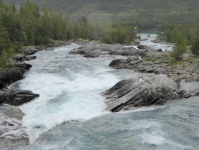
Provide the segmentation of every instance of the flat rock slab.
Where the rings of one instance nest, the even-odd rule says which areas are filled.
[[[113,112],[117,112],[121,110],[127,110],[131,108],[132,107],[137,107],[155,105],[161,105],[165,104],[167,100],[184,98],[184,95],[185,91],[182,91],[178,90],[178,85],[171,79],[167,78],[163,80],[161,80],[155,76],[153,75],[146,75],[148,76],[143,76],[135,79],[123,80],[114,85],[112,88],[104,92],[103,95],[106,97],[107,101],[106,100],[107,107],[106,109]]]

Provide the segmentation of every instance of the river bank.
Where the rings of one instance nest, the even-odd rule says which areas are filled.
[[[78,45],[74,45],[75,49],[68,53],[73,54],[79,50],[85,57],[73,55],[66,55],[66,47],[55,49],[55,51],[46,51],[47,56],[43,56],[44,52],[39,51],[39,60],[36,61],[32,60],[31,63],[33,66],[31,73],[25,79],[21,84],[23,84],[18,88],[26,88],[39,93],[40,97],[30,104],[26,104],[20,107],[26,115],[23,120],[23,125],[29,128],[24,130],[28,132],[29,138],[32,143],[44,132],[53,132],[52,128],[59,124],[64,127],[67,124],[81,122],[80,116],[85,120],[102,115],[101,111],[105,109],[109,110],[102,99],[102,102],[94,101],[102,98],[95,96],[108,89],[123,78],[119,79],[115,79],[115,77],[110,74],[108,76],[103,74],[104,70],[99,64],[100,63],[107,67],[104,71],[111,70],[108,66],[113,59],[117,60],[118,56],[123,61],[127,63],[126,60],[133,59],[133,60],[147,62],[144,59],[149,51],[150,50],[137,49],[137,46],[111,45],[105,45],[100,43],[90,42],[84,42],[84,46],[80,47]],[[130,87],[133,85],[127,79],[134,79],[139,84],[144,84],[148,85],[143,89],[151,87],[150,81],[144,78],[132,77],[133,72],[129,72],[123,85],[128,85],[122,89],[126,90],[126,87]],[[183,89],[179,89],[179,85],[171,80],[168,79],[168,84],[173,90],[168,90],[177,99],[183,98],[185,94]],[[156,95],[158,104],[165,104],[172,96],[168,94],[166,99],[157,99],[159,98],[163,98],[161,94]],[[152,77],[150,80],[155,83],[154,88],[167,78],[163,75],[162,80],[158,81],[156,77]],[[94,86],[96,88],[100,88],[100,90],[95,91],[96,95],[92,95],[89,98],[85,96],[91,94]],[[123,107],[118,111],[125,110],[131,110],[131,105]],[[77,96],[73,106],[70,98],[74,96]],[[119,88],[115,87],[108,91],[114,92]],[[147,102],[142,105],[138,105],[135,107],[145,106],[149,106]],[[94,65],[97,69],[95,72],[90,70]],[[144,76],[141,74],[148,74],[148,72],[143,72],[138,75],[138,77]],[[88,109],[84,110],[90,103],[94,104]],[[95,79],[90,79],[86,76],[89,74],[89,77],[98,77]],[[123,68],[121,68],[121,76],[124,76]],[[22,142],[21,146],[25,146],[28,142]],[[124,92],[118,97],[122,97],[124,93],[126,94],[130,91]],[[76,72],[75,76],[68,73],[70,72]],[[92,47],[92,52],[90,55],[90,51],[88,47]],[[112,94],[113,98],[119,98],[114,94]],[[42,136],[38,141],[46,139]],[[80,107],[76,107],[78,103],[82,104]],[[68,82],[63,76],[67,75]],[[37,75],[37,72],[42,72],[42,74]],[[10,90],[16,89],[15,85]],[[87,81],[87,85],[82,84]],[[150,105],[155,105],[153,101]],[[82,100],[86,102],[83,105],[82,101]],[[162,52],[157,52],[158,54],[162,54]],[[59,73],[59,76],[53,76],[55,75]],[[64,91],[70,91],[65,94]],[[51,117],[46,115],[50,113]],[[83,62],[84,66],[80,66]],[[67,100],[68,104],[64,104]],[[63,109],[63,113],[59,111]],[[56,111],[58,113],[51,114]],[[74,69],[69,67],[74,66]],[[100,81],[105,77],[105,80]],[[108,94],[108,99],[111,97]],[[39,84],[42,82],[43,86]],[[32,114],[33,110],[36,112]],[[150,52],[154,52],[152,49]],[[90,68],[87,66],[93,66]],[[82,68],[87,70],[81,70]],[[51,84],[48,82],[54,82]],[[141,95],[142,98],[145,95]],[[93,110],[91,112],[87,110]],[[81,62],[78,64],[74,63]],[[38,104],[42,102],[39,106]],[[70,116],[66,118],[65,116]],[[100,114],[98,111],[99,108]],[[61,104],[61,106],[57,105]]]
[[[24,74],[33,66],[29,64],[26,62],[32,60],[36,59],[36,56],[32,56],[37,52],[45,50],[45,51],[54,50],[54,48],[64,45],[70,45],[71,41],[65,41],[67,42],[59,41],[58,42],[54,42],[54,45],[40,46],[32,46],[24,47],[22,53],[16,55],[12,58],[9,59],[10,63],[12,63],[14,67],[12,68],[0,68],[0,123],[0,147],[1,149],[5,149],[9,148],[10,149],[23,146],[24,145],[28,145],[29,143],[29,137],[26,131],[26,129],[22,124],[22,118],[24,117],[24,113],[16,106],[24,105],[22,104],[29,102],[38,97],[39,97],[39,94],[36,94],[31,91],[27,90],[20,90],[22,89],[13,90],[8,88],[9,85],[20,80],[24,79]]]
[[[184,63],[177,64],[171,65],[171,52],[166,50],[164,51],[161,49],[154,49],[153,44],[132,46],[113,45],[99,44],[92,45],[82,46],[69,52],[69,54],[80,54],[87,58],[95,58],[108,55],[109,56],[119,55],[122,56],[126,56],[127,58],[118,59],[114,59],[108,66],[118,69],[129,69],[138,72],[150,74],[164,74],[168,77],[172,79],[168,82],[165,78],[164,81],[160,81],[157,77],[149,75],[150,76],[141,76],[137,79],[133,78],[129,80],[120,81],[114,86],[108,90],[103,93],[107,100],[107,110],[114,112],[131,109],[131,107],[137,107],[155,105],[162,105],[166,103],[166,101],[173,99],[178,99],[187,98],[198,95],[199,89],[197,88],[191,91],[180,90],[181,86],[181,81],[190,82],[195,82],[199,81],[199,75],[198,77],[199,70],[198,66],[199,60],[193,56],[189,49],[183,56]],[[145,43],[154,43],[154,40],[151,40],[149,36],[149,38],[141,41],[145,41]],[[171,47],[170,43],[168,46],[164,43],[165,47]],[[162,45],[163,43],[159,44]]]

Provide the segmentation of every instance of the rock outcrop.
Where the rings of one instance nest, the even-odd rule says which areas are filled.
[[[173,80],[168,78],[163,80],[162,80],[158,78],[153,75],[146,75],[148,76],[143,76],[136,79],[123,80],[119,82],[110,89],[103,93],[107,100],[106,102],[107,106],[107,110],[109,110],[113,112],[117,112],[121,110],[127,110],[131,108],[132,107],[137,107],[155,105],[160,105],[165,104],[167,100],[183,98],[186,91],[180,90],[178,90],[178,86]]]
[[[40,94],[34,94],[33,92],[25,90],[0,90],[0,104],[5,103],[10,105],[19,106],[27,102],[29,102],[34,99],[40,96],[38,95]]]
[[[15,68],[11,68],[3,69],[0,73],[0,89],[2,89],[9,85],[10,84],[22,79],[23,78],[23,74],[24,74],[26,70],[30,69],[32,66],[32,65],[24,63],[15,63]]]
[[[18,63],[15,63],[14,67],[22,68],[28,70],[32,67],[32,65],[21,62],[16,62]]]
[[[27,56],[24,54],[19,54],[14,57],[13,58],[14,60],[19,61],[26,61],[36,59],[37,56]]]
[[[25,74],[25,69],[21,68],[8,68],[10,69],[5,69],[1,72],[0,73],[0,89],[2,89],[6,87],[8,85],[22,79],[23,77],[24,72]]]
[[[120,45],[109,45],[104,44],[100,45],[92,45],[82,46],[69,52],[69,54],[80,54],[85,56],[83,57],[91,57],[89,58],[99,57],[101,55],[113,55],[130,56],[139,56],[144,57],[146,56],[146,52],[148,52],[148,50],[146,49],[136,49],[132,47],[124,47]]]

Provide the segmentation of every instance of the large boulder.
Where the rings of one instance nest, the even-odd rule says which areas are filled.
[[[23,63],[18,62],[14,64],[15,68],[9,68],[0,70],[0,89],[2,89],[9,85],[10,84],[11,84],[19,80],[23,79],[23,75],[26,71],[27,70],[31,68],[32,66],[32,65],[24,63]]]
[[[25,54],[27,55],[31,55],[36,53],[37,51],[35,47],[33,46],[27,46],[29,47],[25,47]]]
[[[18,106],[23,104],[27,102],[29,102],[34,99],[40,96],[38,95],[40,94],[34,94],[33,92],[25,90],[1,90],[0,93],[0,104],[5,103],[11,105]]]
[[[145,45],[138,45],[137,48],[140,49],[151,49],[151,48]]]
[[[126,59],[116,59],[112,61],[109,65],[111,67],[115,67],[113,68],[117,67],[116,68],[119,66],[120,66],[124,64],[124,65],[129,61]]]
[[[121,110],[127,110],[131,108],[132,107],[137,107],[155,105],[160,105],[165,104],[166,100],[177,99],[184,97],[184,95],[185,91],[180,91],[178,90],[178,86],[172,79],[166,78],[162,80],[153,75],[146,75],[148,76],[143,76],[135,79],[123,80],[119,82],[110,89],[102,94],[106,97],[107,101],[106,100],[107,108],[106,109],[113,112],[117,112]]]

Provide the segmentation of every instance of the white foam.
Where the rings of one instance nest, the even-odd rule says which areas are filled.
[[[111,74],[100,74],[96,76],[87,77],[80,74],[76,74],[76,80],[71,81],[64,77],[58,76],[51,74],[28,74],[24,80],[21,83],[20,87],[23,89],[27,89],[39,94],[40,94],[40,97],[29,103],[20,106],[21,110],[27,115],[23,119],[23,123],[27,128],[27,132],[30,137],[30,143],[32,143],[38,138],[41,133],[50,129],[66,121],[73,120],[87,120],[100,115],[105,114],[104,109],[105,109],[104,98],[99,95],[99,93],[115,84],[120,80],[116,78]],[[96,70],[97,73],[102,71]]]
[[[156,134],[155,135],[151,134],[153,135],[148,134],[144,134],[141,136],[143,140],[143,143],[147,143],[151,144],[160,145],[164,143],[165,141],[164,137],[161,136]]]

